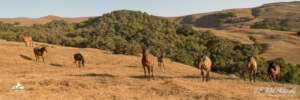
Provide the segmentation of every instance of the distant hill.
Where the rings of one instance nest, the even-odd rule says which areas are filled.
[[[191,24],[197,27],[216,28],[221,29],[235,27],[242,28],[240,27],[246,28],[250,28],[250,26],[257,22],[259,22],[265,20],[271,20],[280,25],[280,27],[285,27],[290,29],[290,31],[299,31],[300,29],[300,4],[299,0],[294,2],[286,2],[274,3],[266,4],[262,6],[253,8],[233,9],[226,10],[207,13],[204,13],[189,15],[178,17],[174,17],[168,18],[169,20],[174,21],[181,24]],[[230,13],[234,13],[234,16],[230,16]]]
[[[11,18],[0,18],[0,21],[7,23],[16,24],[23,26],[30,26],[34,24],[45,24],[54,20],[63,20],[70,23],[75,22],[77,23],[80,22],[87,20],[89,20],[87,19],[91,17],[86,17],[70,18],[60,17],[58,16],[50,15],[48,16],[47,16],[39,18],[29,18],[25,17]]]
[[[267,49],[261,56],[267,59],[273,59],[279,57],[283,58],[290,63],[296,64],[300,64],[300,55],[294,55],[300,53],[300,37],[295,35],[296,31],[300,31],[300,4],[299,0],[294,2],[286,2],[274,3],[266,4],[262,6],[253,8],[231,9],[227,10],[196,14],[189,15],[177,17],[168,17],[167,19],[176,23],[183,24],[188,24],[192,25],[194,29],[205,30],[211,30],[216,36],[244,43],[251,44],[255,42],[262,43],[267,45]]]

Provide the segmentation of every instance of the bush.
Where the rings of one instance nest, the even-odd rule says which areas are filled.
[[[262,29],[268,29],[275,30],[286,31],[290,31],[291,29],[284,24],[284,23],[276,21],[277,20],[266,19],[265,20],[258,22],[256,22],[253,26],[252,24],[251,28]]]

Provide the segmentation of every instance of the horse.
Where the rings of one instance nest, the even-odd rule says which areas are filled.
[[[157,58],[158,62],[158,66],[159,66],[161,70],[162,68],[164,73],[165,72],[165,68],[164,65],[165,67],[164,60],[165,53],[161,53],[161,55]]]
[[[84,68],[85,61],[83,55],[81,53],[78,53],[74,54],[74,63],[80,68],[81,68],[81,64]],[[78,62],[78,63],[77,64],[77,62]]]
[[[269,63],[268,72],[269,77],[272,78],[272,82],[274,80],[279,80],[280,74],[280,67],[274,63],[272,62],[273,63]]]
[[[249,79],[251,83],[252,81],[252,77],[254,82],[255,82],[256,75],[257,71],[257,62],[256,62],[254,57],[253,56],[249,56],[247,60],[245,61],[243,75],[242,73],[244,80],[246,80],[244,76],[245,72],[249,74]]]
[[[209,81],[210,77],[209,78],[209,73],[211,70],[212,61],[211,60],[208,56],[204,55],[202,55],[198,57],[198,63],[197,67],[199,68],[201,72],[202,80],[205,81]],[[206,73],[206,80],[205,79],[204,74],[204,70]]]
[[[42,57],[44,63],[45,63],[44,60],[44,52],[48,52],[47,51],[46,47],[40,47],[42,48],[36,47],[33,49],[35,55],[36,61],[37,62],[39,62],[39,58]]]
[[[29,47],[33,46],[33,41],[31,36],[25,36],[22,34],[18,35],[22,38],[25,43],[25,46],[29,46]]]
[[[145,46],[143,49],[143,54],[142,58],[141,62],[142,60],[142,64],[144,71],[144,75],[146,79],[147,77],[147,71],[148,73],[148,77],[149,75],[148,79],[152,78],[151,77],[151,73],[152,75],[153,80],[154,78],[153,70],[154,68],[154,60],[155,62],[154,58],[155,59],[153,55],[151,54],[149,54],[148,47]]]

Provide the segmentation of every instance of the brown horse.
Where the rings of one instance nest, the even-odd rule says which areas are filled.
[[[251,83],[252,79],[255,83],[255,81],[257,70],[257,64],[254,57],[253,56],[249,56],[247,60],[245,62],[243,74],[242,74],[245,81],[244,73],[245,75],[245,72],[249,74],[249,79]]]
[[[154,60],[155,62],[154,58],[155,59],[153,55],[149,54],[148,48],[145,46],[143,50],[143,52],[142,61],[141,59],[144,71],[145,78],[147,78],[147,75],[146,75],[148,71],[148,74],[149,78],[148,76],[149,80],[151,77],[151,73],[152,75],[153,80],[154,78],[153,70],[154,68]]]
[[[164,65],[165,67],[164,60],[165,53],[161,53],[161,55],[157,58],[158,60],[158,66],[159,66],[161,70],[162,68],[164,73],[165,72],[165,68]]]
[[[22,34],[18,35],[22,38],[25,43],[25,45],[30,47],[34,45],[33,44],[32,37],[30,36],[25,36]]]
[[[35,55],[36,61],[37,62],[39,62],[39,58],[42,57],[44,63],[45,63],[44,60],[44,52],[48,52],[47,51],[46,47],[38,48],[40,47],[35,47],[33,50]]]
[[[268,74],[271,79],[272,77],[272,81],[275,80],[279,80],[280,74],[280,67],[274,63],[273,62],[269,64],[268,70]]]
[[[81,53],[78,53],[74,54],[74,62],[80,69],[82,64],[83,68],[84,66],[85,62],[84,58]],[[78,63],[77,64],[77,62],[78,62]]]
[[[210,73],[212,63],[210,58],[209,57],[205,55],[201,55],[200,57],[199,55],[198,62],[198,66],[196,66],[200,69],[202,78],[203,81],[207,81],[210,79],[209,75],[209,71]],[[206,80],[205,79],[204,74],[204,70],[206,73]]]

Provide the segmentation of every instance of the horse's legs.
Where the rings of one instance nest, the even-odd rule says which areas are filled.
[[[209,81],[210,79],[209,71],[207,71],[206,81]]]
[[[151,66],[147,66],[148,74],[148,79],[150,79],[151,78],[150,67]]]
[[[44,60],[44,56],[42,56],[43,62],[44,63],[45,63]]]
[[[163,70],[164,73],[165,71],[165,66],[164,62],[162,62]]]
[[[37,64],[38,57],[39,56],[35,55],[36,60],[35,60]]]
[[[147,78],[146,73],[146,69],[144,65],[143,64],[144,74],[145,80]]]
[[[249,73],[249,80],[251,83],[252,79],[252,73]]]
[[[83,68],[84,67],[83,60],[81,60],[81,64]]]
[[[255,83],[256,77],[256,73],[254,71],[253,76],[254,79],[253,79]]]
[[[153,71],[154,67],[152,65],[151,69],[152,77],[154,80],[154,76]]]
[[[201,73],[202,81],[204,81],[204,74],[203,69],[200,69]]]

